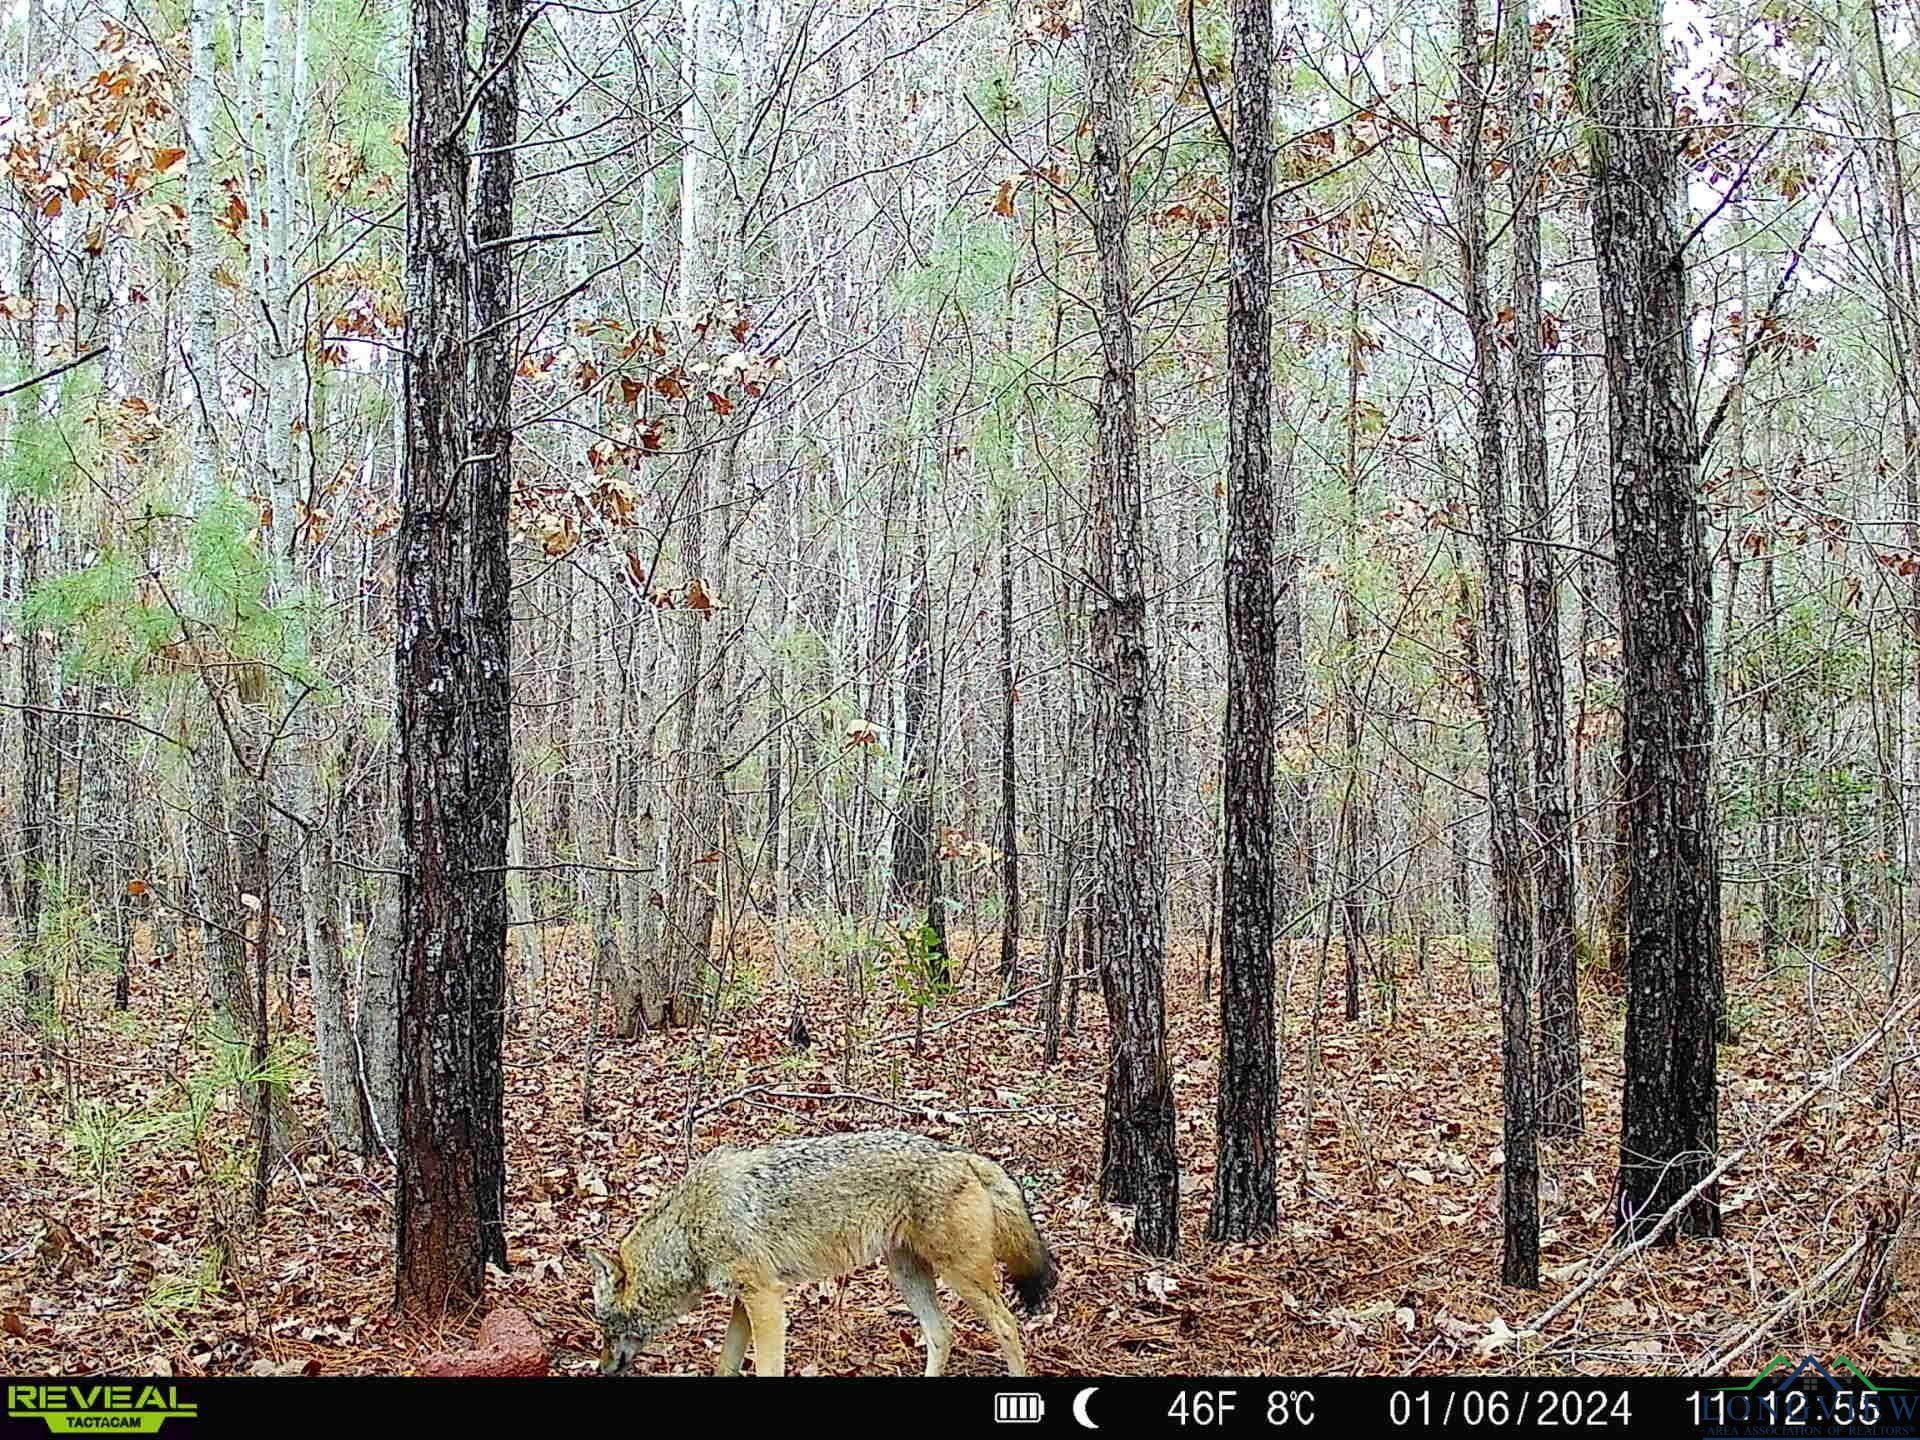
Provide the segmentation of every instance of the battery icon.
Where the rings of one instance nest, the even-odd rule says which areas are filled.
[[[997,1424],[1035,1424],[1041,1422],[1044,1416],[1044,1401],[1041,1394],[1032,1392],[996,1392],[994,1399],[994,1417]]]

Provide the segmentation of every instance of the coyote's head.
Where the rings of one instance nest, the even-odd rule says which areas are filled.
[[[691,1308],[701,1293],[681,1230],[655,1214],[640,1222],[612,1255],[589,1247],[586,1253],[593,1270],[593,1309],[604,1338],[599,1364],[601,1374],[612,1375],[625,1371],[650,1340]]]
[[[642,1310],[634,1281],[618,1252],[611,1255],[591,1247],[586,1252],[593,1269],[592,1295],[595,1318],[604,1336],[598,1367],[603,1375],[623,1372],[669,1317],[656,1320]]]

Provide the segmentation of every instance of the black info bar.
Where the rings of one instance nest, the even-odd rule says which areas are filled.
[[[1920,1380],[1868,1377],[1846,1364],[1782,1357],[1755,1378],[1261,1377],[789,1378],[772,1381],[636,1375],[622,1378],[436,1379],[353,1377],[154,1379],[106,1377],[6,1379],[5,1436],[115,1434],[167,1436],[390,1433],[422,1430],[433,1435],[653,1434],[707,1440],[709,1427],[763,1426],[778,1440],[784,1427],[838,1437],[865,1431],[989,1435],[1302,1435],[1348,1439],[1405,1433],[1489,1434],[1555,1432],[1759,1437],[1920,1436]]]

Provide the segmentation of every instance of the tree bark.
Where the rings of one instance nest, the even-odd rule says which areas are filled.
[[[27,1022],[37,1025],[48,1017],[53,982],[40,951],[40,929],[49,869],[47,830],[54,806],[52,727],[53,687],[45,640],[37,628],[23,625],[21,652],[21,750],[19,934],[23,963],[19,980]],[[37,372],[39,348],[37,307],[42,224],[35,204],[21,205],[25,222],[20,235],[14,286],[25,312],[15,324],[19,374],[26,377]],[[20,508],[6,538],[20,541],[20,599],[28,598],[45,578],[50,519],[45,503],[23,489],[17,497]],[[41,0],[28,0],[23,17],[21,63],[23,80],[36,72],[45,17]],[[13,445],[30,444],[43,401],[38,389],[26,389],[14,395]]]
[[[1901,437],[1899,496],[1906,515],[1902,539],[1909,550],[1920,554],[1920,261],[1916,261],[1914,231],[1908,222],[1905,169],[1895,120],[1893,79],[1888,65],[1885,23],[1878,0],[1869,0],[1857,22],[1866,30],[1873,59],[1869,69],[1877,137],[1868,154],[1884,216],[1884,294],[1890,366],[1898,395]],[[1906,884],[1895,887],[1888,936],[1891,953],[1890,989],[1900,988],[1905,953],[1920,917],[1920,887],[1912,883],[1920,850],[1920,806],[1909,803],[1891,806],[1890,849]],[[1908,579],[1905,597],[1909,676],[1901,691],[1901,745],[1892,780],[1895,793],[1910,797],[1920,792],[1920,575]]]
[[[21,714],[22,750],[20,830],[22,871],[19,939],[24,953],[19,985],[28,1024],[40,1027],[51,1019],[54,980],[41,949],[42,920],[48,882],[52,879],[48,832],[55,805],[54,769],[57,763],[51,736],[53,693],[46,635],[36,627],[25,626],[22,647],[22,695],[27,708]],[[27,497],[20,525],[25,534],[22,574],[24,591],[29,597],[45,577],[49,512],[45,505]],[[37,403],[30,394],[20,401],[25,411]]]
[[[1135,1243],[1147,1253],[1171,1255],[1179,1248],[1178,1172],[1170,1075],[1165,1046],[1165,862],[1151,790],[1151,677],[1144,567],[1145,537],[1129,249],[1130,198],[1129,117],[1133,80],[1132,0],[1094,0],[1085,13],[1094,233],[1100,272],[1099,328],[1104,362],[1098,405],[1093,511],[1095,562],[1091,629],[1097,713],[1092,785],[1098,841],[1091,906],[1099,932],[1099,968],[1111,1026],[1100,1190],[1107,1201],[1135,1205]]]
[[[905,771],[901,783],[898,817],[892,837],[891,898],[898,907],[923,907],[929,927],[943,933],[945,914],[937,914],[939,879],[933,833],[931,692],[934,684],[930,639],[931,596],[925,488],[923,479],[916,488],[914,554],[910,578],[901,684],[903,723],[901,742]],[[949,968],[943,945],[933,960],[929,982],[947,983]]]
[[[1513,321],[1515,338],[1513,379],[1516,487],[1525,534],[1520,561],[1527,627],[1533,765],[1534,865],[1534,925],[1540,982],[1538,1080],[1539,1131],[1546,1138],[1569,1138],[1584,1131],[1572,860],[1559,595],[1547,474],[1546,390],[1541,293],[1540,163],[1535,141],[1529,8],[1524,0],[1511,0],[1504,23],[1503,62],[1508,68],[1509,178],[1514,211]]]
[[[709,675],[705,641],[713,610],[687,608],[680,615],[681,641],[673,751],[673,783],[664,892],[666,906],[654,963],[639,959],[638,1014],[625,1017],[624,1031],[633,1034],[641,1021],[650,1026],[693,1022],[709,957],[716,896],[704,876],[715,872],[710,856],[721,856],[714,696],[720,681]],[[680,225],[678,304],[690,323],[712,302],[702,246],[707,112],[713,90],[701,63],[708,28],[702,0],[681,0]],[[709,571],[710,443],[689,409],[686,431],[689,473],[685,489],[682,558],[689,588],[719,589]],[[640,927],[636,918],[626,928],[637,949]]]
[[[302,785],[302,812],[308,823],[300,843],[300,915],[304,947],[309,958],[317,1064],[329,1136],[335,1144],[355,1151],[366,1149],[366,1121],[350,1012],[350,995],[342,952],[340,920],[333,885],[335,825],[331,800],[320,772],[320,755],[311,756]]]
[[[393,875],[383,873],[377,880],[361,947],[354,1022],[358,1074],[369,1130],[363,1141],[367,1155],[382,1151],[392,1158],[399,1140],[401,947],[403,939],[403,883]],[[396,831],[389,829],[375,861],[384,872],[398,870],[405,856]],[[398,818],[390,788],[383,783],[379,815],[390,823]]]
[[[1000,500],[1000,634],[1002,681],[1000,742],[1001,875],[1002,909],[999,971],[1003,994],[1011,994],[1017,987],[1019,971],[1019,944],[1022,928],[1015,709],[1017,693],[1017,678],[1014,636],[1013,498],[1010,490]]]
[[[1576,342],[1583,356],[1576,363],[1581,382],[1575,509],[1578,542],[1581,546],[1578,631],[1580,686],[1572,759],[1574,796],[1578,803],[1583,951],[1604,962],[1610,974],[1623,974],[1626,877],[1623,818],[1625,812],[1620,773],[1621,681],[1619,578],[1613,547],[1604,363],[1596,354],[1604,344],[1596,275],[1593,285],[1581,285],[1579,295],[1594,297],[1581,302]]]
[[[1529,1289],[1539,1287],[1538,1167],[1536,1141],[1532,1020],[1533,938],[1526,883],[1527,850],[1521,804],[1519,701],[1516,691],[1498,359],[1489,295],[1484,138],[1486,102],[1480,48],[1478,0],[1460,0],[1458,15],[1462,130],[1454,216],[1460,235],[1463,299],[1474,349],[1474,392],[1477,415],[1478,521],[1485,572],[1481,633],[1486,679],[1482,688],[1488,761],[1489,839],[1496,967],[1500,991],[1503,1112],[1503,1282]]]
[[[1608,49],[1608,65],[1583,79],[1584,101],[1592,120],[1590,166],[1608,378],[1614,533],[1622,602],[1628,864],[1626,937],[1627,1003],[1622,1134],[1617,1189],[1618,1218],[1634,1239],[1707,1174],[1717,1145],[1716,1043],[1721,1005],[1720,910],[1716,819],[1711,770],[1714,737],[1706,643],[1710,601],[1703,519],[1696,491],[1697,446],[1681,220],[1682,172],[1656,8],[1648,4],[1623,28],[1611,14],[1598,44]],[[1718,1234],[1717,1187],[1707,1187],[1667,1233]]]
[[[1360,791],[1361,739],[1360,695],[1358,687],[1360,630],[1357,605],[1360,474],[1359,433],[1359,380],[1361,372],[1361,270],[1354,270],[1347,319],[1347,367],[1346,382],[1343,546],[1339,603],[1344,673],[1342,714],[1345,748],[1342,760],[1348,771],[1335,834],[1336,872],[1340,878],[1339,910],[1342,935],[1345,1019],[1356,1022],[1361,1016],[1360,963],[1365,946],[1366,902],[1361,889],[1367,838],[1364,832],[1365,807]]]
[[[1271,412],[1270,226],[1269,219],[1272,15],[1269,0],[1234,0],[1228,311],[1228,523],[1225,564],[1228,683],[1224,759],[1224,843],[1221,890],[1220,1066],[1217,1105],[1216,1185],[1207,1234],[1216,1241],[1243,1241],[1272,1235],[1277,1225],[1275,1184],[1278,1083],[1274,1021],[1275,775],[1274,739],[1277,671]]]
[[[397,558],[398,671],[403,864],[400,1023],[401,1068],[396,1301],[423,1316],[483,1299],[487,1262],[504,1265],[503,1005],[507,914],[504,867],[511,798],[507,414],[502,401],[511,376],[495,373],[508,352],[496,332],[507,314],[509,283],[492,259],[468,260],[466,0],[416,0],[412,19],[405,388],[406,462]],[[482,159],[475,236],[498,236],[511,224],[511,149],[517,98],[512,54],[521,0],[492,0],[481,74],[493,77],[480,99]],[[488,252],[504,266],[508,247]]]

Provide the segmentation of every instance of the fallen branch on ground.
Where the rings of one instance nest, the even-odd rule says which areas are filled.
[[[1920,1006],[1919,992],[1890,1012],[1846,1054],[1832,1065],[1824,1078],[1795,1099],[1742,1144],[1727,1154],[1718,1164],[1670,1205],[1645,1234],[1614,1252],[1582,1282],[1512,1335],[1513,1343],[1538,1337],[1543,1328],[1591,1293],[1630,1258],[1656,1245],[1680,1214],[1764,1140],[1837,1083],[1860,1059],[1871,1052],[1896,1024]]]
[[[1704,1375],[1721,1375],[1727,1373],[1729,1364],[1750,1346],[1761,1339],[1810,1293],[1817,1291],[1834,1280],[1838,1275],[1864,1248],[1867,1239],[1864,1235],[1859,1238],[1819,1274],[1793,1291],[1756,1324],[1749,1328],[1733,1343],[1724,1347],[1694,1373]]]

